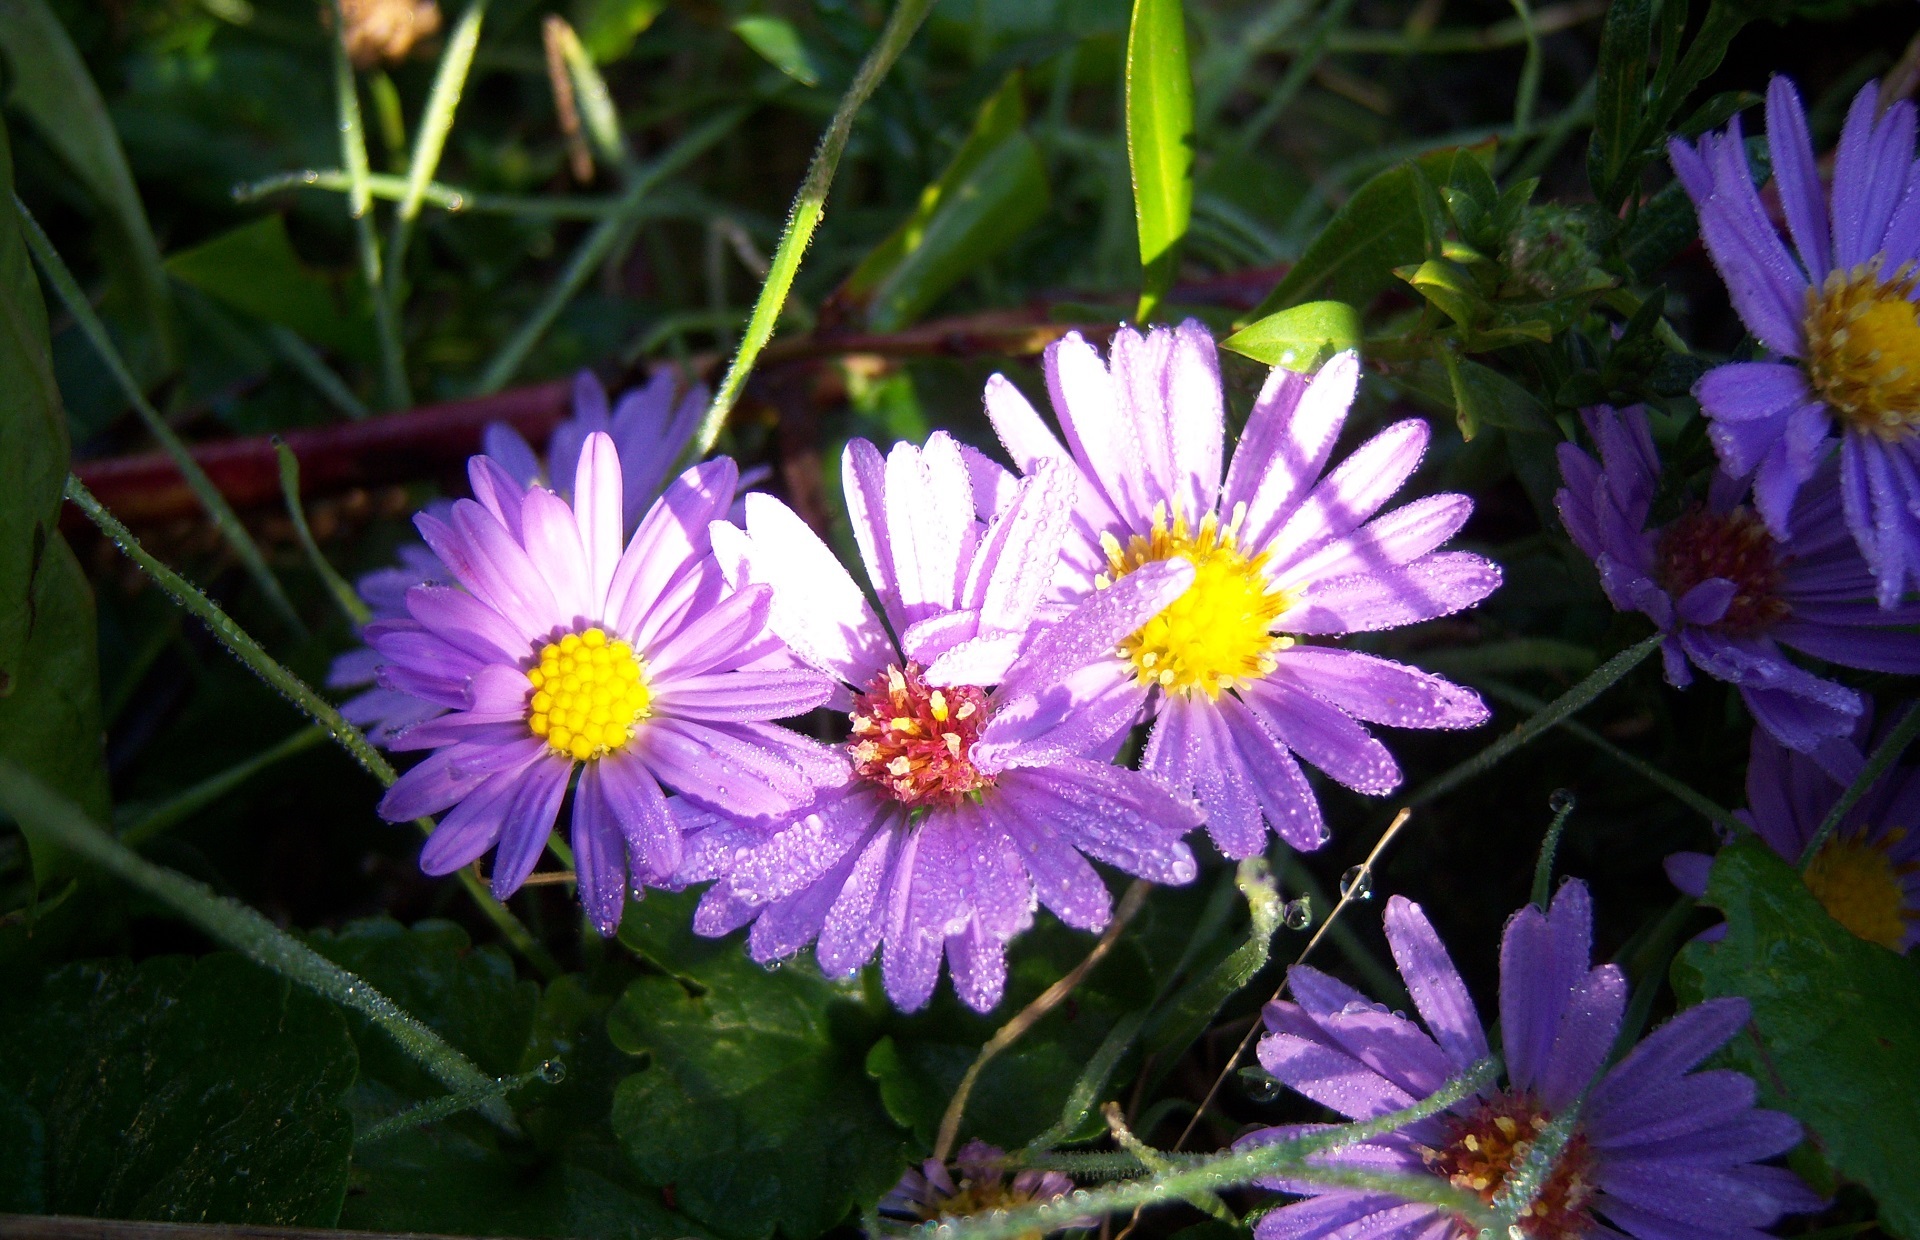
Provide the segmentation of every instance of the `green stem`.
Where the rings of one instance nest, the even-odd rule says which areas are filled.
[[[267,324],[266,331],[268,338],[284,359],[306,378],[325,399],[349,419],[357,421],[368,417],[370,412],[313,348],[292,330],[276,324]]]
[[[1568,794],[1556,794],[1556,797],[1566,795],[1565,803],[1556,808],[1537,857],[1530,902],[1542,912],[1547,911],[1555,860],[1565,825],[1574,808],[1574,803]]]
[[[594,196],[554,198],[477,192],[435,181],[427,183],[421,192],[423,203],[454,213],[500,213],[547,219],[602,219],[622,214],[622,197]],[[287,189],[315,189],[328,192],[351,193],[353,183],[344,171],[337,169],[314,169],[279,174],[233,188],[235,202],[248,203]],[[370,174],[366,186],[372,198],[401,202],[408,192],[409,179],[398,175]]]
[[[1496,1079],[1498,1063],[1486,1059],[1416,1105],[1364,1122],[1341,1125],[1299,1138],[1248,1147],[1201,1159],[1164,1154],[1169,1170],[1097,1189],[1081,1191],[1038,1204],[922,1225],[909,1235],[946,1240],[1010,1240],[1026,1233],[1042,1233],[1071,1225],[1072,1220],[1112,1214],[1126,1210],[1186,1199],[1200,1193],[1221,1191],[1278,1175],[1299,1181],[1388,1193],[1408,1201],[1429,1202],[1471,1220],[1475,1226],[1492,1223],[1492,1213],[1478,1197],[1434,1176],[1377,1175],[1308,1162],[1313,1155],[1394,1131],[1444,1110]]]
[[[1530,131],[1537,102],[1543,65],[1540,38],[1528,0],[1509,0],[1521,25],[1527,49],[1517,89],[1513,121],[1515,132],[1524,134]]]
[[[1798,867],[1803,871],[1809,866],[1846,816],[1920,734],[1920,705],[1910,706],[1902,720],[1873,751],[1856,777],[1834,804],[1809,840],[1798,861]]]
[[[219,895],[201,883],[147,861],[90,820],[80,810],[13,763],[0,759],[0,805],[15,819],[46,833],[67,849],[164,904],[218,942],[245,955],[278,974],[370,1019],[392,1038],[405,1053],[451,1091],[467,1095],[491,1089],[495,1082],[441,1037],[364,980],[326,959],[249,907]],[[510,1131],[517,1130],[511,1111],[495,1096],[478,1105],[491,1121]]]
[[[564,1068],[559,1060],[547,1060],[536,1068],[511,1076],[488,1080],[468,1089],[425,1101],[370,1125],[355,1135],[354,1144],[357,1149],[503,1098],[514,1091],[536,1082],[557,1083],[564,1078]]]
[[[243,523],[185,445],[147,399],[74,277],[17,194],[13,201],[28,248],[60,300],[156,440],[176,466],[236,556],[270,602],[296,632],[304,631],[303,624]]]
[[[300,494],[300,469],[298,460],[290,448],[276,435],[271,439],[278,458],[282,495],[297,536],[313,568],[348,621],[356,630],[371,620],[371,612],[352,587],[326,559],[312,533],[305,514]]]
[[[131,532],[92,495],[76,476],[68,475],[65,495],[178,604],[199,618],[223,645],[265,682],[317,722],[326,732],[384,785],[390,785],[397,778],[391,765],[333,706],[291,672],[273,659],[257,641],[193,584],[148,553]]]
[[[837,106],[827,130],[813,156],[770,264],[739,346],[688,451],[688,459],[699,459],[711,451],[763,348],[771,338],[806,249],[823,216],[827,196],[857,113],[910,41],[932,7],[934,0],[899,0],[884,28]]]
[[[1633,771],[1647,781],[1710,820],[1737,833],[1749,829],[1732,812],[1693,788],[1612,742],[1593,730],[1572,719],[1563,719],[1556,726]],[[1535,696],[1505,682],[1468,676],[1469,680],[1490,697],[1529,712],[1538,712],[1547,708],[1547,703]]]
[[[335,37],[333,41],[333,72],[342,155],[350,185],[349,212],[354,222],[356,242],[362,277],[373,307],[385,404],[391,408],[404,408],[412,403],[405,372],[404,357],[394,309],[383,281],[380,249],[371,214],[370,171],[356,81],[346,47],[347,30],[340,0],[331,0]]]
[[[1533,714],[1512,731],[1470,758],[1429,781],[1409,796],[1404,805],[1410,809],[1434,800],[1489,769],[1549,729],[1590,704],[1604,691],[1623,678],[1656,650],[1664,639],[1664,634],[1656,633],[1614,656],[1543,709]]]
[[[468,77],[489,0],[471,0],[445,45],[418,129],[399,202],[391,228],[386,267],[387,295],[395,306],[403,301],[400,288],[405,259],[415,223],[427,199],[433,176],[438,167]]]
[[[118,824],[120,841],[129,847],[139,847],[244,783],[255,775],[289,757],[312,748],[327,738],[323,728],[315,726],[303,728],[275,745],[203,780],[162,802],[141,808],[129,814]]]
[[[730,131],[746,114],[746,108],[736,106],[716,115],[690,133],[656,161],[639,171],[619,200],[619,208],[597,224],[580,243],[561,276],[526,321],[503,346],[471,389],[474,396],[497,392],[513,378],[537,342],[614,246],[630,223],[639,203],[658,183],[675,172]]]

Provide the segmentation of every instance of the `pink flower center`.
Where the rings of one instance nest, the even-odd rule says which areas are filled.
[[[1467,1114],[1447,1117],[1448,1140],[1440,1149],[1420,1149],[1423,1160],[1435,1174],[1491,1203],[1552,1119],[1527,1092],[1508,1092],[1483,1101]],[[1596,1190],[1592,1180],[1594,1158],[1583,1134],[1577,1133],[1564,1146],[1535,1199],[1520,1216],[1517,1227],[1530,1240],[1573,1240],[1588,1234],[1592,1221],[1586,1209]]]
[[[851,715],[852,738],[849,745],[856,774],[880,787],[889,797],[911,807],[952,806],[970,793],[991,785],[992,780],[974,767],[970,754],[986,716],[987,692],[975,686],[933,687],[926,683],[922,667],[910,662],[903,668],[895,664],[876,676],[866,691],[856,697]]]
[[[1660,583],[1676,601],[1705,579],[1722,578],[1732,582],[1737,591],[1723,616],[1713,627],[1732,634],[1750,634],[1766,628],[1786,617],[1790,609],[1778,594],[1783,576],[1774,541],[1757,513],[1744,505],[1722,515],[1697,507],[1664,528],[1657,541],[1657,573]]]

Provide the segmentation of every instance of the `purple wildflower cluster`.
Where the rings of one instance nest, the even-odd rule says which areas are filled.
[[[1274,370],[1229,462],[1218,360],[1208,332],[1194,323],[1144,334],[1122,327],[1107,360],[1075,333],[1048,349],[1045,370],[1064,445],[1004,377],[989,383],[986,406],[1018,473],[940,432],[923,446],[850,443],[843,464],[847,510],[875,606],[817,534],[773,496],[746,494],[725,458],[693,467],[653,496],[690,433],[703,393],[677,399],[665,377],[613,405],[590,379],[543,462],[517,434],[494,429],[469,469],[474,496],[420,515],[424,545],[363,585],[376,616],[334,683],[368,687],[347,709],[392,750],[429,753],[386,795],[381,812],[394,821],[445,812],[422,855],[426,870],[443,874],[494,851],[493,889],[510,895],[532,871],[571,790],[572,860],[589,918],[611,934],[629,893],[707,883],[695,929],[716,936],[750,924],[749,954],[773,962],[809,946],[826,974],[849,975],[878,955],[887,992],[903,1010],[925,1005],[945,964],[966,1004],[987,1011],[1005,990],[1005,948],[1043,905],[1071,926],[1098,931],[1111,917],[1111,896],[1093,861],[1161,884],[1190,882],[1198,868],[1186,838],[1203,825],[1229,857],[1264,851],[1270,827],[1294,848],[1318,848],[1328,834],[1301,760],[1362,793],[1385,794],[1401,781],[1394,758],[1364,725],[1464,729],[1488,718],[1477,695],[1422,671],[1338,645],[1338,638],[1420,622],[1474,605],[1499,585],[1499,569],[1479,555],[1441,550],[1472,510],[1467,497],[1443,494],[1385,510],[1420,462],[1429,432],[1418,420],[1393,424],[1331,466],[1358,383],[1358,359],[1344,354],[1311,378]],[[845,720],[844,741],[826,742],[774,724],[825,707]],[[1152,726],[1137,770],[1117,760],[1138,724]]]

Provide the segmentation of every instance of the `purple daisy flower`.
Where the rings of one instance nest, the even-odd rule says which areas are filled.
[[[1599,463],[1572,443],[1557,449],[1565,487],[1556,495],[1556,507],[1573,542],[1596,564],[1605,593],[1619,611],[1642,611],[1668,636],[1662,649],[1668,683],[1685,689],[1695,668],[1738,687],[1754,718],[1784,746],[1833,764],[1845,757],[1832,743],[1849,735],[1864,707],[1860,693],[1801,669],[1787,658],[1782,645],[1841,666],[1904,674],[1920,673],[1920,642],[1892,625],[1920,623],[1920,604],[1885,610],[1874,602],[1874,579],[1849,537],[1831,464],[1824,478],[1801,490],[1795,502],[1791,538],[1778,538],[1744,501],[1745,486],[1718,474],[1707,501],[1660,527],[1648,528],[1662,469],[1643,407],[1584,410],[1583,420],[1600,453]]]
[[[1896,766],[1883,775],[1846,815],[1805,872],[1803,880],[1830,915],[1857,937],[1905,954],[1920,940],[1920,767]],[[1795,864],[1846,787],[1819,764],[1782,746],[1758,729],[1753,733],[1747,779],[1747,808],[1735,812],[1776,853]],[[1713,857],[1684,851],[1667,857],[1664,868],[1678,889],[1697,898],[1705,894]],[[1725,929],[1718,926],[1707,935],[1719,938]]]
[[[428,874],[448,874],[498,845],[491,885],[501,899],[519,888],[542,851],[577,770],[571,824],[580,899],[597,927],[609,934],[620,920],[630,865],[634,888],[667,880],[682,860],[680,835],[661,784],[700,806],[739,816],[781,813],[810,798],[814,781],[834,775],[798,737],[765,721],[806,712],[829,698],[832,684],[814,671],[796,668],[767,627],[768,589],[729,587],[712,556],[709,528],[733,500],[736,467],[725,457],[689,470],[653,505],[629,543],[622,538],[622,474],[610,436],[590,433],[579,456],[571,504],[539,485],[525,490],[488,456],[472,458],[475,499],[456,502],[447,520],[422,513],[415,524],[456,584],[415,586],[406,592],[407,618],[370,623],[366,638],[381,657],[379,684],[446,710],[393,736],[391,749],[435,751],[391,787],[378,808],[392,822],[448,811],[425,845],[420,863]]]
[[[644,386],[625,393],[610,415],[607,391],[589,370],[575,376],[573,413],[556,427],[549,440],[549,461],[543,462],[519,432],[505,423],[492,423],[483,432],[483,452],[523,488],[542,481],[566,498],[586,436],[596,430],[611,434],[619,454],[624,496],[623,527],[629,531],[661,489],[669,471],[689,441],[710,395],[703,385],[695,385],[676,403],[674,374],[662,368]],[[363,729],[372,743],[384,746],[395,732],[443,712],[434,703],[379,687],[374,676],[381,656],[364,644],[338,656],[329,669],[327,688],[361,690],[340,705],[341,716]],[[398,548],[399,564],[364,575],[355,584],[374,621],[406,618],[405,592],[414,585],[446,584],[452,579],[439,559],[424,543],[407,543]],[[444,522],[449,517],[451,501],[431,503],[425,510]],[[754,481],[751,474],[738,482],[742,489]]]
[[[752,922],[748,951],[759,962],[783,958],[817,940],[816,959],[829,976],[850,975],[881,949],[884,984],[898,1008],[914,1011],[929,1002],[944,954],[962,1001],[983,1012],[999,1002],[1006,978],[1005,943],[1031,925],[1036,899],[1077,929],[1100,930],[1111,916],[1110,895],[1088,856],[1159,883],[1185,883],[1197,870],[1182,835],[1200,824],[1195,807],[1158,781],[1109,762],[1133,717],[1133,704],[1089,687],[1081,672],[1187,587],[1193,573],[1186,564],[1157,566],[1060,618],[1042,602],[1068,515],[1068,475],[1051,469],[1022,481],[940,432],[922,450],[901,443],[885,458],[863,439],[850,443],[843,458],[846,495],[861,555],[886,617],[885,624],[832,553],[790,509],[763,494],[747,496],[745,531],[717,524],[714,546],[732,581],[767,583],[773,590],[772,626],[797,656],[843,682],[852,736],[833,753],[841,773],[802,818],[756,823],[709,815],[689,843],[684,882],[718,879],[699,905],[694,928],[713,937]]]
[[[1811,1211],[1823,1204],[1790,1171],[1756,1164],[1799,1143],[1801,1127],[1790,1115],[1755,1108],[1755,1083],[1734,1071],[1688,1071],[1744,1027],[1750,1011],[1744,999],[1713,999],[1680,1013],[1601,1075],[1620,1028],[1628,987],[1617,965],[1590,968],[1591,908],[1586,886],[1576,880],[1564,883],[1546,914],[1529,905],[1509,919],[1500,955],[1500,1019],[1507,1083],[1462,1100],[1447,1111],[1380,1137],[1312,1157],[1321,1166],[1439,1177],[1491,1203],[1538,1133],[1578,1107],[1571,1134],[1517,1228],[1528,1240],[1727,1238],[1750,1240],[1784,1213]],[[1395,896],[1385,908],[1385,934],[1426,1030],[1325,974],[1298,964],[1288,972],[1293,1000],[1267,1004],[1259,1059],[1271,1075],[1306,1097],[1357,1121],[1409,1107],[1489,1055],[1488,1040],[1461,978],[1419,905]],[[1364,1235],[1373,1240],[1464,1240],[1477,1230],[1442,1208],[1384,1193],[1279,1180],[1269,1186],[1307,1198],[1262,1215],[1255,1240],[1298,1240]],[[1293,1125],[1251,1134],[1244,1142],[1284,1140],[1322,1130],[1324,1125]]]
[[[1253,407],[1223,484],[1223,397],[1214,343],[1203,326],[1191,321],[1143,336],[1124,326],[1114,335],[1110,366],[1075,332],[1048,348],[1044,364],[1052,403],[1071,450],[1064,448],[1013,384],[997,374],[986,386],[986,410],[1007,451],[1024,472],[1058,461],[1073,477],[1073,517],[1055,587],[1065,600],[1085,598],[1155,563],[1186,562],[1196,570],[1190,590],[1126,638],[1100,666],[1105,692],[1123,697],[1155,719],[1142,767],[1201,802],[1215,843],[1231,858],[1262,852],[1269,824],[1295,849],[1317,849],[1328,837],[1319,806],[1295,756],[1357,791],[1383,796],[1402,780],[1393,756],[1361,724],[1463,729],[1485,722],[1489,712],[1475,693],[1398,662],[1309,641],[1414,624],[1472,606],[1498,587],[1501,570],[1478,554],[1438,551],[1471,514],[1471,499],[1451,493],[1418,500],[1375,518],[1417,467],[1430,436],[1426,423],[1411,419],[1386,428],[1322,478],[1356,392],[1359,360],[1350,352],[1334,358],[1312,380],[1276,367]]]
[[[878,1202],[878,1210],[888,1217],[919,1222],[962,1217],[1049,1201],[1073,1190],[1073,1182],[1063,1173],[1027,1168],[1008,1177],[1006,1151],[975,1139],[959,1149],[951,1168],[936,1159],[927,1159],[919,1170],[909,1169],[895,1187]]]
[[[1774,78],[1766,102],[1767,136],[1778,190],[1798,264],[1768,218],[1750,179],[1739,120],[1693,147],[1677,139],[1668,146],[1673,167],[1698,211],[1703,239],[1745,325],[1778,360],[1727,364],[1708,372],[1696,387],[1719,458],[1730,474],[1754,477],[1756,507],[1777,539],[1792,532],[1794,496],[1830,455],[1832,432],[1839,430],[1841,499],[1847,526],[1876,578],[1879,602],[1892,607],[1910,586],[1920,587],[1920,306],[1916,306],[1916,260],[1920,260],[1920,161],[1915,160],[1915,106],[1902,99],[1876,119],[1877,83],[1867,83],[1854,99],[1837,149],[1830,202],[1822,190],[1801,102],[1790,80]]]

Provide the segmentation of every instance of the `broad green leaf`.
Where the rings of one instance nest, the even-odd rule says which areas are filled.
[[[92,590],[76,557],[57,530],[51,530],[41,548],[30,599],[24,609],[31,627],[11,695],[0,699],[0,758],[16,762],[100,821],[108,818],[110,802],[101,716],[95,610]],[[63,850],[37,828],[23,825],[38,885],[64,870]]]
[[[751,15],[734,20],[731,28],[748,46],[787,76],[809,87],[819,85],[820,73],[817,63],[793,25],[785,19],[768,15]]]
[[[1126,131],[1144,283],[1135,319],[1148,322],[1175,281],[1179,246],[1189,227],[1193,194],[1193,88],[1181,0],[1134,0],[1126,54]]]
[[[938,178],[923,190],[912,214],[859,263],[834,296],[847,305],[871,305],[870,323],[881,330],[892,330],[911,321],[957,280],[999,251],[1044,214],[1050,193],[1036,148],[1020,131],[1026,120],[1023,75],[1015,71],[980,107],[968,137]]]
[[[582,44],[596,62],[604,64],[622,58],[631,50],[636,39],[647,30],[667,6],[667,0],[574,0],[572,7],[574,27]]]
[[[1404,267],[1396,271],[1426,299],[1460,327],[1470,329],[1492,311],[1471,272],[1459,263],[1443,257],[1429,259],[1415,266]]]
[[[1594,193],[1604,205],[1616,206],[1615,189],[1624,180],[1623,173],[1645,145],[1642,133],[1647,121],[1647,69],[1651,53],[1656,0],[1616,0],[1608,6],[1601,40],[1594,109],[1594,120],[1588,155],[1589,180]]]
[[[855,1207],[870,1205],[894,1183],[909,1159],[906,1143],[863,1070],[862,1010],[850,989],[825,981],[805,963],[767,970],[748,961],[738,942],[702,943],[688,929],[693,900],[652,894],[628,914],[621,938],[675,973],[643,976],[631,984],[612,1011],[607,1028],[615,1045],[641,1060],[616,1090],[612,1125],[634,1163],[652,1184],[671,1185],[679,1208],[722,1235],[757,1240],[777,1228],[795,1240],[815,1236],[842,1221]]]
[[[868,322],[877,331],[893,331],[917,319],[951,286],[1000,252],[1045,215],[1050,201],[1044,162],[1034,142],[1025,133],[1016,133],[990,151],[941,201],[898,264],[874,292]]]
[[[339,350],[361,360],[370,360],[375,353],[370,314],[345,314],[331,284],[302,264],[288,237],[283,218],[275,212],[168,258],[165,268],[172,276],[253,317],[290,328],[308,341]]]
[[[5,59],[10,90],[6,102],[25,116],[83,186],[110,225],[126,264],[125,271],[163,366],[170,364],[171,321],[168,288],[156,242],[107,107],[70,38],[45,0],[0,0],[0,58]]]
[[[1325,226],[1249,319],[1259,319],[1316,294],[1364,308],[1393,278],[1393,269],[1427,259],[1428,224],[1410,162],[1381,172],[1360,187]],[[1452,170],[1456,158],[1491,163],[1491,146],[1442,150],[1419,158],[1418,163],[1432,185],[1455,183]]]
[[[37,989],[9,994],[0,1008],[0,1092],[9,1091],[33,1110],[44,1132],[44,1204],[55,1213],[199,1223],[238,1223],[328,1227],[337,1220],[346,1188],[352,1125],[338,1098],[355,1077],[355,1052],[338,1009],[235,955],[222,953],[196,960],[163,956],[134,965],[74,964],[51,973]],[[17,1130],[0,1132],[9,1144]]]
[[[1315,301],[1296,306],[1254,321],[1225,339],[1220,346],[1263,363],[1303,372],[1313,369],[1327,355],[1360,346],[1361,327],[1357,311],[1351,305],[1336,301]]]
[[[1789,1111],[1806,1124],[1836,1171],[1866,1186],[1879,1202],[1881,1224],[1897,1236],[1920,1237],[1920,1179],[1913,1175],[1913,1151],[1920,1147],[1920,971],[1915,961],[1858,938],[1830,917],[1790,864],[1750,837],[1722,849],[1712,869],[1706,900],[1726,913],[1727,933],[1720,943],[1693,942],[1681,954],[1675,981],[1685,989],[1697,981],[1701,997],[1739,996],[1751,1003],[1754,1038],[1736,1037],[1726,1053],[1760,1085],[1764,1104]]]

